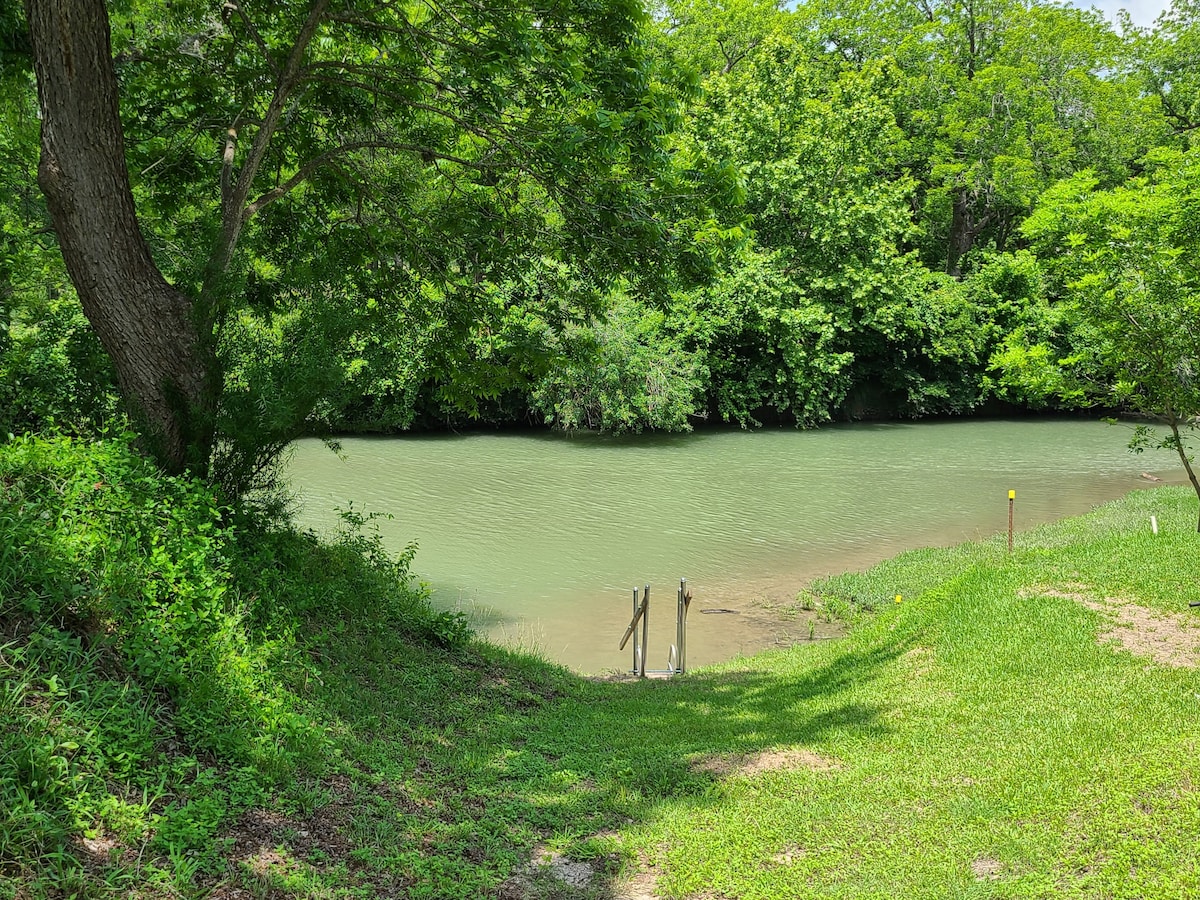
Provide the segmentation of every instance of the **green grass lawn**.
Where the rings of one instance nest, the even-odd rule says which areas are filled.
[[[194,864],[185,877],[151,883],[135,874],[136,843],[113,846],[102,822],[84,836],[103,851],[77,895],[258,897],[567,898],[642,897],[753,900],[801,897],[991,897],[1200,898],[1200,671],[1129,652],[1103,636],[1121,610],[1136,610],[1184,661],[1200,651],[1200,574],[1194,495],[1181,489],[1143,490],[1085,516],[1020,534],[1011,556],[1001,540],[907,553],[865,573],[837,576],[814,586],[814,595],[840,606],[869,607],[844,640],[807,642],[663,682],[592,682],[545,663],[485,646],[440,651],[353,619],[312,633],[307,643],[315,667],[294,689],[299,709],[329,728],[331,750],[324,763],[273,793],[235,805],[169,851]],[[576,888],[543,873],[525,875],[531,855],[552,853],[591,865],[592,881]],[[25,886],[0,879],[0,896],[52,896],[56,887],[25,870]],[[181,823],[209,796],[201,778],[171,801]]]
[[[818,584],[818,592],[878,607],[845,641],[806,643],[660,683],[592,683],[542,665],[487,651],[477,660],[431,659],[382,639],[333,647],[317,697],[328,720],[338,723],[355,803],[344,811],[350,862],[340,874],[312,872],[309,885],[364,884],[417,897],[485,897],[538,843],[596,866],[592,896],[606,896],[638,873],[663,898],[914,897],[1200,897],[1200,760],[1200,679],[1194,669],[1166,666],[1097,640],[1105,615],[1064,594],[1126,599],[1179,617],[1174,627],[1200,623],[1186,602],[1200,598],[1200,543],[1194,530],[1194,498],[1179,490],[1142,491],[1087,516],[1022,534],[1011,557],[1002,540],[906,554],[866,572]],[[1162,531],[1150,534],[1149,515],[1156,514]]]

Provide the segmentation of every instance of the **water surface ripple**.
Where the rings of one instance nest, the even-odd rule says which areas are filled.
[[[673,635],[674,593],[679,577],[687,576],[696,596],[688,634],[688,662],[696,666],[791,639],[787,624],[763,613],[760,600],[790,600],[807,578],[874,562],[902,549],[990,535],[1006,528],[1008,489],[1016,489],[1018,527],[1077,513],[1145,484],[1143,470],[1178,482],[1167,454],[1138,457],[1126,451],[1127,429],[1095,422],[1036,420],[854,425],[815,430],[709,431],[690,435],[617,438],[592,435],[490,434],[345,439],[340,459],[314,439],[297,442],[288,477],[301,500],[301,523],[326,530],[337,524],[336,509],[348,507],[394,516],[379,523],[384,540],[393,551],[417,541],[416,570],[433,585],[438,604],[463,607],[493,639],[530,647],[584,672],[628,667],[630,660],[615,649],[632,607],[632,586],[652,583],[650,666],[663,667]],[[696,616],[698,607],[738,608],[739,615]]]

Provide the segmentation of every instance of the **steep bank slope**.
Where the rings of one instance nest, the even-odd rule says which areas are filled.
[[[207,507],[195,486],[162,486],[118,449],[39,445],[3,455],[4,537],[4,591],[0,719],[0,897],[727,897],[1178,897],[1200,891],[1198,770],[1200,633],[1186,602],[1200,599],[1193,498],[1177,489],[1140,492],[1089,515],[1021,535],[1012,557],[996,541],[907,554],[864,573],[816,585],[820,602],[877,607],[847,638],[749,658],[667,682],[615,684],[590,682],[543,663],[461,640],[454,621],[429,614],[401,564],[388,562],[360,527],[330,546],[290,532],[227,522]]]

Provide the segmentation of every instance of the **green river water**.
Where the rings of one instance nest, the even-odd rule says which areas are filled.
[[[323,531],[336,527],[338,507],[392,515],[377,521],[385,542],[393,551],[417,541],[416,571],[433,586],[436,604],[468,611],[477,629],[499,642],[532,649],[585,673],[629,669],[633,657],[616,648],[632,609],[632,587],[651,583],[649,667],[664,668],[674,635],[675,589],[685,576],[694,593],[686,638],[689,668],[809,637],[808,629],[771,611],[816,575],[861,568],[904,549],[990,536],[1007,528],[1007,490],[1017,490],[1017,528],[1081,512],[1148,483],[1143,471],[1179,483],[1169,453],[1135,456],[1126,450],[1127,429],[1092,421],[1024,420],[853,425],[812,430],[708,431],[687,435],[616,438],[593,435],[487,434],[345,439],[340,459],[315,439],[298,442],[289,465],[289,480],[301,503],[300,523]],[[733,614],[702,614],[713,608],[735,610]]]

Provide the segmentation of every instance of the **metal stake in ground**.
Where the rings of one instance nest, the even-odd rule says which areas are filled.
[[[1008,532],[1007,549],[1010,554],[1013,550],[1014,513],[1015,497],[1015,490],[1008,490],[1009,507],[1008,512]]]
[[[688,605],[690,604],[691,596],[687,589],[687,580],[681,577],[678,596],[677,617],[676,672],[681,673],[685,672],[686,630],[686,617]]]
[[[648,611],[650,592],[650,585],[646,584],[643,589],[642,612],[642,644],[641,665],[639,674],[641,678],[646,678],[646,661],[648,657]]]
[[[683,582],[681,578],[680,588],[677,593],[677,603],[676,640],[671,649],[671,657],[669,660],[668,668],[677,673],[680,671],[680,655],[682,644],[682,623],[683,601]]]
[[[645,599],[639,606],[638,599],[638,588],[633,588],[634,614],[619,644],[618,650],[623,650],[632,635],[634,639],[633,646],[634,662],[633,671],[636,675],[640,671],[644,674],[645,664],[644,655],[639,663],[639,650],[637,636],[638,621],[642,619],[642,627],[645,628],[644,616],[646,609],[646,603]],[[643,634],[642,652],[645,648],[645,635]]]
[[[692,599],[692,593],[690,588],[685,586],[683,601],[684,608],[683,613],[684,626],[683,631],[683,645],[680,652],[680,665],[681,671],[686,671],[686,626],[688,613]]]
[[[636,675],[638,669],[639,636],[637,632],[637,624],[639,608],[639,590],[636,586],[633,590],[633,615],[632,626],[633,648],[633,671]]]

